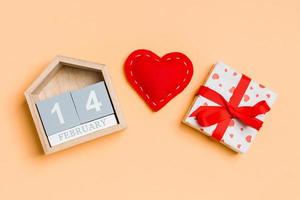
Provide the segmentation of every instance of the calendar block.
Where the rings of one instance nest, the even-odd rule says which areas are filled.
[[[96,131],[100,131],[113,126],[117,125],[118,123],[114,114],[108,116],[88,122],[63,131],[59,132],[48,137],[48,140],[51,145],[51,146],[55,146],[66,143],[66,142],[75,140],[91,134]]]
[[[52,135],[56,133],[70,128],[80,124],[80,122],[71,96],[70,93],[63,93],[63,94],[41,101],[36,104],[43,124],[45,130],[47,135],[48,136]]]
[[[126,127],[124,118],[122,113],[115,93],[113,89],[107,66],[101,64],[63,56],[57,56],[32,84],[29,87],[25,92],[25,96],[45,154],[49,154],[110,134],[121,130]]]
[[[82,89],[76,91],[72,91],[71,94],[81,123],[85,123],[94,120],[113,114],[114,112],[107,90],[103,81],[98,83],[90,85]]]

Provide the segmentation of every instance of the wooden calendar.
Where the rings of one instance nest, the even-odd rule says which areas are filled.
[[[118,102],[112,87],[110,78],[105,65],[85,61],[62,56],[57,56],[52,62],[32,84],[25,93],[26,98],[45,153],[48,154],[112,133],[125,128],[125,122],[121,113]]]

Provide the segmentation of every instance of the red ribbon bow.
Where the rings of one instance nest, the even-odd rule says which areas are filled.
[[[196,117],[197,121],[201,126],[206,127],[216,124],[218,125],[211,136],[217,140],[221,140],[232,118],[236,118],[245,124],[252,127],[258,131],[264,123],[255,117],[260,114],[264,114],[270,110],[270,108],[266,102],[267,101],[261,101],[253,106],[248,106],[238,107],[238,106],[244,95],[244,94],[250,83],[251,79],[244,75],[241,78],[228,103],[224,98],[224,97],[215,91],[205,86],[201,86],[198,92],[198,94],[216,103],[221,106],[201,106],[194,111],[189,117]]]

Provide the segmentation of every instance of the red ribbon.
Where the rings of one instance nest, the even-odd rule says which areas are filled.
[[[203,127],[212,126],[210,125],[218,124],[212,135],[212,137],[219,141],[221,140],[232,118],[236,118],[243,123],[254,128],[254,129],[259,130],[264,123],[255,117],[260,114],[264,114],[270,110],[270,108],[266,102],[267,101],[261,101],[253,106],[248,106],[238,107],[250,83],[251,79],[244,75],[243,75],[237,86],[234,91],[228,103],[224,98],[224,97],[215,91],[205,86],[201,86],[198,92],[198,94],[214,102],[221,106],[201,106],[194,111],[189,117],[196,117],[198,123]]]

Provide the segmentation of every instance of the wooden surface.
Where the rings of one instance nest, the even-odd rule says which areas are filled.
[[[65,199],[80,200],[84,199],[125,200],[283,200],[299,199],[300,166],[299,135],[298,127],[300,110],[299,79],[300,69],[298,61],[300,49],[300,0],[253,0],[249,1],[227,0],[150,0],[105,1],[97,0],[58,0],[44,1],[32,0],[20,1],[1,1],[0,12],[1,33],[0,38],[0,73],[0,123],[1,127],[0,148],[0,200],[12,199],[49,200]],[[127,129],[45,157],[23,93],[39,75],[57,54],[106,64],[115,90],[126,119]],[[227,148],[195,130],[181,123],[200,85],[204,82],[211,67],[216,61],[222,61],[274,90],[279,96],[249,152],[244,155],[237,155]],[[182,52],[190,58],[194,66],[194,75],[186,89],[158,112],[152,112],[126,81],[123,71],[123,65],[129,53],[140,48],[147,48],[161,56],[169,52],[178,51]]]
[[[41,91],[36,94],[37,100],[41,101],[42,100],[61,94],[65,92],[80,89],[84,87],[104,80],[101,72],[100,71],[95,73],[94,71],[87,70],[76,68],[66,66],[62,66],[54,75],[44,88]]]

